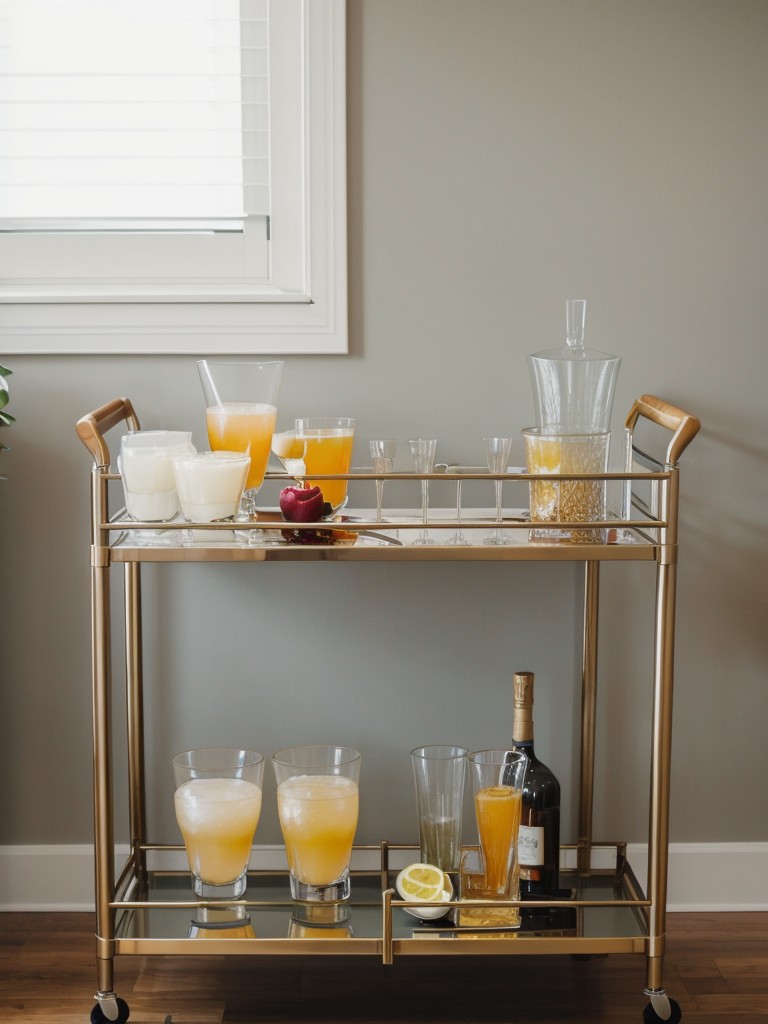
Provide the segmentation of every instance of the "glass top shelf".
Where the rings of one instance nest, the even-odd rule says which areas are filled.
[[[497,527],[489,509],[466,509],[460,526],[467,543],[460,546],[454,542],[458,529],[454,511],[435,509],[427,529],[428,544],[419,543],[423,531],[420,514],[415,510],[392,510],[378,523],[370,509],[348,509],[326,524],[305,544],[298,534],[288,540],[282,531],[290,531],[290,524],[280,522],[279,510],[261,510],[252,523],[190,524],[180,521],[169,524],[136,524],[117,516],[108,526],[111,560],[117,562],[271,561],[276,560],[299,561],[329,560],[344,561],[427,561],[566,560],[655,560],[659,544],[644,531],[611,516],[604,528],[587,527],[574,539],[534,539],[526,509],[505,509],[502,524],[505,544],[486,543]]]

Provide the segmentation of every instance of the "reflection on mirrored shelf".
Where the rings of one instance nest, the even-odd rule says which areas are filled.
[[[134,893],[133,907],[117,910],[117,938],[130,948],[131,940],[201,940],[232,939],[277,941],[285,942],[297,940],[341,941],[362,944],[366,951],[377,952],[383,926],[381,873],[353,871],[350,902],[335,906],[314,907],[292,902],[286,872],[249,872],[247,890],[242,900],[203,908],[197,906],[185,872],[152,872],[140,906]],[[512,930],[497,922],[468,921],[466,927],[457,927],[455,910],[445,919],[429,922],[416,919],[396,904],[392,908],[392,930],[394,940],[483,938],[497,935],[509,938],[562,937],[641,939],[646,933],[637,907],[616,905],[616,901],[631,898],[626,892],[617,892],[613,875],[599,875],[582,880],[573,892],[577,900],[597,900],[607,905],[598,907],[573,907],[567,901],[552,908],[529,903],[521,908],[521,923]],[[170,907],[156,905],[170,902],[183,905]],[[393,887],[395,874],[390,872],[389,885]],[[237,943],[238,952],[244,951],[244,943]]]

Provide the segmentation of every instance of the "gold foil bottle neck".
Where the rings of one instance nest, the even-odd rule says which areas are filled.
[[[532,716],[534,676],[532,672],[514,672],[514,702],[513,739],[516,743],[533,741],[533,720]]]

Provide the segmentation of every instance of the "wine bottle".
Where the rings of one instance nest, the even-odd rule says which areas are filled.
[[[559,893],[560,785],[552,771],[536,757],[533,739],[533,718],[532,714],[534,677],[532,672],[515,672],[514,678],[513,748],[525,753],[529,760],[524,779],[522,799],[522,813],[518,844],[521,898],[555,896]]]

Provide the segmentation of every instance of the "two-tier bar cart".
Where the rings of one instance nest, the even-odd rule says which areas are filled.
[[[313,526],[330,530],[310,545],[282,542],[280,517],[270,513],[251,523],[163,524],[163,543],[151,541],[158,524],[130,522],[122,509],[109,516],[109,487],[121,477],[112,471],[107,432],[139,430],[138,418],[129,399],[116,399],[77,421],[77,433],[94,458],[91,480],[91,548],[97,994],[91,1022],[126,1021],[130,1010],[114,989],[115,956],[156,954],[223,955],[373,955],[390,965],[402,956],[638,953],[646,957],[646,1023],[680,1020],[680,1008],[662,986],[665,939],[675,604],[678,535],[679,457],[699,429],[698,419],[648,394],[636,400],[625,423],[625,464],[622,473],[584,474],[585,480],[602,480],[619,498],[617,507],[598,523],[554,525],[582,527],[581,542],[532,540],[525,510],[504,519],[511,543],[487,546],[481,542],[494,524],[467,511],[461,525],[471,544],[453,547],[444,540],[456,527],[455,519],[429,523],[436,542],[428,546],[413,544],[421,519],[380,522],[369,513]],[[285,869],[260,863],[255,849],[245,897],[227,907],[239,929],[249,920],[254,926],[227,935],[200,923],[213,908],[193,896],[185,870],[166,866],[163,858],[184,849],[151,842],[146,823],[142,650],[141,563],[286,561],[381,561],[444,560],[565,561],[582,564],[584,577],[580,769],[577,843],[561,850],[561,884],[572,891],[571,900],[521,902],[521,927],[509,932],[444,922],[422,922],[406,912],[393,887],[396,856],[408,849],[383,842],[379,846],[355,848],[363,866],[355,869],[350,917],[318,920],[297,913],[289,898]],[[600,564],[615,560],[653,563],[656,574],[647,896],[627,861],[625,843],[597,843],[592,832]],[[124,868],[115,870],[111,664],[113,623],[110,607],[110,575],[114,566],[123,565],[129,852]],[[443,480],[490,479],[486,473],[450,467],[429,476]],[[646,429],[663,437],[659,458],[639,443]],[[500,474],[505,483],[528,486],[531,476]],[[354,472],[348,479],[376,482],[374,473]],[[386,478],[414,481],[414,474],[392,474]]]

